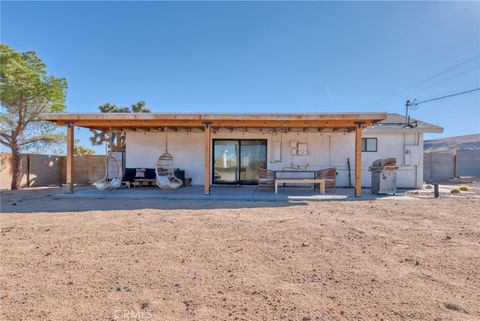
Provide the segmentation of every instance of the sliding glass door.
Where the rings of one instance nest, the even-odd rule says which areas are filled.
[[[238,183],[239,179],[239,141],[237,140],[213,140],[213,182],[217,184],[234,184]]]
[[[213,184],[256,184],[258,180],[257,167],[266,168],[267,164],[267,140],[237,140],[215,139],[213,143]]]
[[[240,184],[258,184],[258,177],[257,168],[266,168],[267,164],[267,140],[240,140]]]

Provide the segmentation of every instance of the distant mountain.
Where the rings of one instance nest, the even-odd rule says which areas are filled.
[[[424,141],[424,150],[429,152],[434,151],[452,151],[461,149],[474,150],[480,150],[480,134],[473,134],[471,135],[457,136],[438,139],[428,140]]]

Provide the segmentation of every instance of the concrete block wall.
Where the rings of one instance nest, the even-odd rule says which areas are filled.
[[[30,184],[35,183],[41,181],[44,183],[50,179],[48,175],[41,175],[42,177],[38,179],[38,175],[40,172],[38,168],[35,164],[31,165],[34,170],[31,176],[29,174],[28,176],[29,159],[31,155],[25,154],[21,154],[22,165],[21,186],[23,187],[28,186],[29,179],[31,178]],[[6,189],[10,189],[12,177],[12,162],[11,154],[7,153],[2,153],[0,168],[0,189],[4,190]],[[54,168],[58,164],[54,160]],[[47,173],[51,171],[50,169],[46,169]],[[41,159],[39,158],[35,158],[34,161]],[[40,186],[39,184],[34,186]],[[48,156],[46,155],[40,155],[43,156]],[[39,161],[42,162],[42,160]]]
[[[456,176],[480,176],[480,150],[456,150],[456,163],[455,172]]]
[[[480,150],[457,150],[455,151],[444,151],[428,152],[424,153],[424,178],[425,182],[429,182],[444,181],[457,176],[480,176]]]
[[[99,155],[90,155],[88,156],[76,156],[74,160],[74,180],[75,184],[84,185],[91,184],[103,178],[105,175],[106,168],[105,163],[105,156]],[[66,170],[66,157],[62,157],[62,182],[66,181],[65,180]]]
[[[25,185],[32,187],[41,186],[58,185],[62,185],[62,172],[63,168],[62,163],[62,156],[48,155],[42,155],[28,154],[22,156],[23,175],[26,179]]]
[[[424,155],[424,182],[431,182],[447,180],[455,176],[455,154],[452,152],[425,152]]]
[[[21,187],[55,186],[59,186],[65,181],[66,165],[66,157],[53,155],[27,154],[22,154],[22,168]],[[75,164],[74,171],[75,183],[81,185],[90,184],[102,178],[105,174],[105,157],[101,155],[93,155],[89,156],[81,156],[75,157]],[[4,190],[10,188],[12,177],[11,154],[6,153],[2,153],[2,162],[0,165],[0,189]]]

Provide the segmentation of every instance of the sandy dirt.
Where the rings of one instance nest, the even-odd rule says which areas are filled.
[[[377,201],[288,203],[186,202],[79,200],[54,200],[47,196],[52,190],[2,193],[0,287],[0,320],[298,320],[436,320],[480,320],[480,198],[462,198],[426,199],[411,201]]]

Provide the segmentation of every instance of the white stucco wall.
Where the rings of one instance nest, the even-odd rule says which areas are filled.
[[[363,170],[362,181],[364,186],[370,186],[371,176],[367,169],[373,161],[380,158],[395,157],[399,168],[397,172],[397,187],[411,188],[415,187],[420,188],[423,183],[423,134],[417,132],[413,133],[409,133],[405,131],[380,133],[379,131],[369,132],[368,128],[362,137],[378,137],[378,152],[366,152],[362,153],[362,164]]]
[[[347,158],[350,158],[352,181],[352,185],[354,178],[354,133],[311,133],[265,134],[261,133],[217,132],[211,136],[215,139],[223,138],[246,139],[267,139],[267,158],[268,168],[280,170],[293,165],[308,166],[307,170],[315,170],[335,166],[338,172],[337,181],[337,186],[348,186],[348,177]],[[370,175],[368,168],[374,160],[381,158],[395,157],[400,168],[397,177],[397,186],[406,188],[420,187],[423,182],[423,135],[419,133],[381,133],[377,131],[373,133],[366,130],[363,137],[376,137],[378,141],[378,152],[362,152],[362,186],[370,186]],[[169,152],[174,156],[174,166],[186,170],[186,177],[191,177],[193,185],[203,185],[204,145],[204,134],[200,132],[183,133],[169,132],[168,136],[169,146]],[[165,134],[161,132],[127,132],[126,139],[126,167],[142,167],[153,168],[159,156],[165,151]],[[292,156],[290,150],[290,141],[308,144],[308,156]],[[273,141],[281,141],[281,162],[272,162],[273,156]]]
[[[204,134],[200,132],[196,133],[178,133],[168,132],[168,150],[173,155],[175,168],[180,168],[186,170],[186,177],[191,177],[193,185],[203,185],[204,143]],[[126,137],[126,168],[155,168],[156,163],[161,154],[165,152],[165,134],[161,132],[127,132]]]

